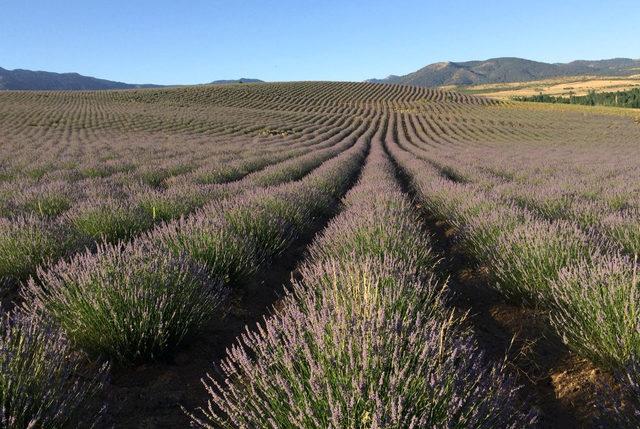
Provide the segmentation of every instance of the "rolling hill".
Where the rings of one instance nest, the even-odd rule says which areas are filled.
[[[589,75],[602,76],[622,76],[636,74],[640,71],[640,60],[624,58],[590,61],[579,60],[568,63],[547,63],[518,58],[504,57],[480,61],[458,62],[442,62],[431,64],[414,72],[403,76],[391,75],[384,79],[371,79],[367,82],[403,84],[427,87],[432,87],[448,85],[469,85],[495,83],[518,82],[544,79],[556,77]]]
[[[42,71],[34,71],[21,69],[9,70],[0,67],[0,90],[99,90],[122,89],[155,88],[163,87],[163,85],[145,84],[131,84],[81,75],[77,73],[58,73]],[[239,79],[217,80],[208,83],[211,84],[253,83],[264,82],[258,79],[244,78]]]
[[[238,79],[216,80],[209,83],[212,84],[221,84],[250,83],[261,83],[265,82],[259,79],[247,78],[241,78],[239,79]]]
[[[77,73],[57,73],[42,71],[35,71],[19,69],[11,70],[0,68],[0,90],[92,90],[125,89],[159,87],[159,85],[144,84],[140,85],[136,84],[130,84],[102,79],[81,75]]]

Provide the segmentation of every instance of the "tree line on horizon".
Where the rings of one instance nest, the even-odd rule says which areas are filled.
[[[530,96],[516,96],[512,99],[518,101],[553,103],[572,104],[595,106],[597,105],[630,108],[640,108],[640,88],[634,88],[629,90],[612,92],[604,92],[598,93],[592,90],[588,94],[580,96],[575,95],[563,96],[553,96],[540,93],[541,94]]]

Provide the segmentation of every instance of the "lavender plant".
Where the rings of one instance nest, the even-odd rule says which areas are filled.
[[[63,261],[48,270],[39,270],[37,280],[31,279],[25,292],[26,306],[32,306],[58,323],[73,343],[91,355],[110,359],[121,365],[159,359],[176,349],[186,337],[199,329],[212,317],[223,317],[227,292],[219,279],[212,277],[200,266],[181,256],[171,256],[144,244],[125,245],[99,245],[96,254],[87,253],[77,256],[70,261]]]
[[[228,358],[223,362],[224,382],[210,376],[205,384],[211,397],[208,407],[191,416],[196,427],[270,428],[473,427],[518,427],[532,422],[532,417],[518,412],[513,406],[515,387],[499,368],[483,366],[483,359],[469,338],[446,323],[428,319],[412,301],[406,301],[404,306],[395,305],[392,292],[397,285],[403,291],[402,278],[395,278],[388,290],[392,295],[381,293],[380,281],[389,282],[388,274],[377,275],[387,269],[394,269],[392,264],[377,270],[370,265],[333,275],[322,265],[315,273],[322,283],[323,290],[305,282],[312,280],[308,272],[304,283],[296,285],[296,295],[288,297],[282,310],[257,331],[244,333],[239,344],[228,351]],[[310,289],[328,291],[320,294],[303,292]],[[328,277],[333,284],[325,290]]]
[[[78,171],[79,177],[92,179],[99,178],[106,178],[118,172],[126,172],[132,170],[133,166],[126,162],[107,163],[103,162],[99,163],[95,162],[91,162],[84,165],[79,166]]]
[[[208,273],[213,276],[220,279],[226,284],[237,286],[247,281],[256,271],[260,263],[255,257],[257,252],[253,247],[253,243],[247,241],[241,236],[233,232],[227,223],[217,217],[209,217],[204,212],[186,221],[172,225],[167,225],[157,230],[150,236],[150,240],[158,243],[159,247],[167,250],[169,254],[178,255],[184,254],[205,266]]]
[[[142,210],[153,222],[170,221],[193,212],[197,208],[201,207],[207,202],[208,198],[205,192],[192,185],[190,186],[181,186],[177,188],[172,188],[163,192],[153,189],[146,189],[134,197],[136,203]]]
[[[553,324],[570,347],[604,368],[615,370],[624,367],[629,360],[640,356],[640,295],[638,279],[638,265],[634,260],[623,256],[609,255],[599,257],[592,261],[584,261],[576,266],[568,267],[561,271],[556,281],[551,284],[551,307],[550,316]]]
[[[575,264],[581,261],[589,261],[594,250],[587,236],[571,224],[561,221],[554,223],[533,221],[516,227],[511,234],[507,234],[501,237],[495,249],[490,254],[488,264],[496,286],[504,295],[512,299],[533,304],[543,303],[551,299],[550,285],[556,279],[561,269]]]
[[[74,200],[74,189],[65,181],[53,180],[42,185],[34,187],[22,193],[14,201],[21,211],[34,214],[43,217],[55,217],[61,214],[70,208]]]
[[[166,179],[170,177],[186,173],[192,170],[194,167],[188,164],[174,163],[168,163],[170,164],[162,167],[164,168],[159,168],[156,166],[145,166],[136,173],[142,182],[152,187],[158,188],[163,187]]]
[[[281,197],[266,194],[261,194],[256,198],[251,198],[252,203],[228,207],[223,210],[223,216],[232,233],[243,238],[255,251],[254,257],[261,262],[281,253],[302,229],[307,220],[302,213],[304,206],[299,206]]]
[[[621,245],[625,252],[631,255],[636,255],[640,254],[640,229],[639,212],[636,210],[628,210],[623,212],[611,214],[601,220],[602,231],[609,237],[616,242]]]
[[[59,331],[37,317],[16,313],[4,314],[0,323],[0,427],[9,429],[34,428],[58,428],[79,425],[91,425],[92,421],[78,422],[79,415],[90,416],[93,421],[98,415],[89,412],[90,400],[103,386],[107,367],[92,369],[83,364],[77,355],[73,353],[65,336]]]
[[[94,241],[104,240],[111,243],[121,240],[129,239],[135,235],[149,228],[153,222],[153,218],[143,211],[124,202],[112,199],[88,201],[67,213],[69,222],[79,236]]]
[[[60,215],[71,207],[70,199],[62,195],[47,195],[37,197],[25,202],[24,207],[26,211],[37,214],[44,217],[54,217]]]
[[[524,221],[524,216],[516,209],[512,207],[508,207],[496,206],[493,210],[483,215],[469,217],[460,231],[460,238],[466,253],[477,261],[485,263],[495,250],[502,237],[513,232],[514,229]]]
[[[55,222],[39,219],[34,215],[22,216],[11,220],[4,218],[0,218],[0,278],[11,283],[25,279],[30,275],[34,273],[37,266],[49,260],[62,256],[66,250],[69,244],[66,239],[63,228]]]
[[[394,194],[386,194],[386,201],[370,201],[366,203],[367,208],[348,212],[338,218],[328,226],[310,249],[310,257],[317,260],[334,258],[338,260],[348,258],[353,254],[378,258],[393,257],[399,261],[410,260],[414,262],[416,267],[422,270],[431,271],[436,264],[437,258],[433,253],[429,241],[425,236],[418,223],[407,201],[400,198],[394,198]]]
[[[205,169],[201,169],[195,172],[195,183],[202,184],[211,184],[228,183],[243,177],[249,172],[249,170],[235,165],[220,165],[213,167],[208,167]]]

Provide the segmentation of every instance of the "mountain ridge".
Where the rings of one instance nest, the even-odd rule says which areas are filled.
[[[142,84],[133,84],[92,77],[73,72],[67,73],[61,73],[20,69],[9,70],[0,67],[0,90],[102,90],[125,89],[156,88],[166,87],[168,85]],[[255,83],[264,81],[250,78],[239,78],[241,79],[217,80],[207,83],[212,84]]]
[[[247,78],[240,78],[238,79],[230,79],[216,80],[209,83],[210,84],[218,85],[221,84],[234,84],[241,83],[239,84],[248,83],[264,83],[264,81],[259,79]]]
[[[567,63],[547,63],[514,57],[501,57],[485,60],[478,60],[462,62],[456,62],[446,61],[430,64],[414,72],[404,75],[390,75],[383,79],[370,79],[366,82],[402,84],[429,87],[452,85],[469,85],[526,81],[558,77],[590,75],[601,76],[622,76],[640,73],[640,60],[625,58],[616,58],[601,60],[578,60]]]
[[[21,69],[8,70],[0,67],[0,90],[95,90],[150,88],[161,87],[161,85],[145,84],[131,84],[92,77],[79,74],[74,72],[68,73],[59,73],[43,71],[37,71]]]

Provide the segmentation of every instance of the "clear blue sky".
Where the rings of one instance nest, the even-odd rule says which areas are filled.
[[[640,0],[561,0],[493,1],[489,0],[425,1],[347,1],[281,0],[277,1],[133,0],[0,0],[0,67],[34,69],[61,72],[74,71],[87,75],[134,83],[201,83],[224,78],[253,77],[272,81],[295,80],[355,80],[411,72],[429,63],[446,60],[460,61],[501,56],[515,56],[544,61],[561,62],[577,59],[598,59],[622,56],[640,58]]]

